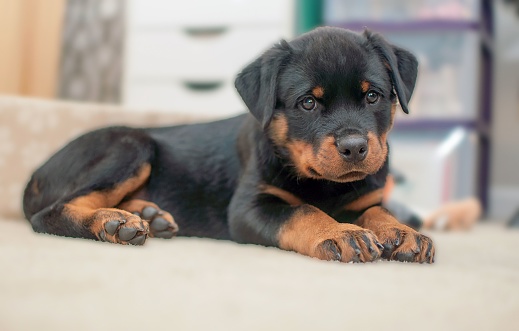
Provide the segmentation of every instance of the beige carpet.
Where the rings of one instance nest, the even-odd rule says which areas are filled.
[[[63,238],[33,233],[27,222],[19,220],[0,220],[1,235],[0,240],[0,330],[244,330],[477,330],[519,330],[519,231],[509,231],[497,226],[481,226],[467,234],[441,233],[431,234],[437,245],[437,259],[434,265],[420,265],[386,262],[367,264],[344,264],[320,261],[271,248],[200,239],[149,240],[144,247],[121,246],[84,240]]]

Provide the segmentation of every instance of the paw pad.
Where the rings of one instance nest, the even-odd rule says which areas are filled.
[[[128,243],[135,245],[144,245],[149,230],[142,220],[132,215],[126,219],[122,218],[119,220],[113,220],[107,221],[104,225],[104,230],[101,230],[98,235],[100,240],[105,241],[125,244]]]
[[[152,206],[148,206],[143,208],[141,212],[134,213],[139,216],[143,219],[149,222],[152,237],[168,239],[172,238],[178,231],[178,227],[170,214]]]

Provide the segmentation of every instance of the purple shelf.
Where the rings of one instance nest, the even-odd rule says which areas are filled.
[[[367,27],[367,28],[382,32],[405,31],[431,31],[454,30],[465,30],[480,31],[480,22],[476,21],[466,21],[444,20],[411,21],[398,22],[370,21],[365,21],[331,22],[326,22],[326,25],[335,26],[357,31],[362,30]]]
[[[431,131],[448,130],[452,129],[456,127],[461,127],[472,130],[476,131],[480,134],[484,136],[488,136],[489,132],[488,126],[484,123],[480,121],[475,120],[451,119],[431,119],[409,120],[399,120],[397,119],[395,123],[394,130],[397,131]]]

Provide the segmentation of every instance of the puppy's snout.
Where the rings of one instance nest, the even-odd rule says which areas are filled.
[[[368,142],[366,138],[362,136],[358,135],[351,135],[341,138],[337,142],[337,148],[339,153],[346,161],[354,163],[363,161],[366,157],[368,152]]]

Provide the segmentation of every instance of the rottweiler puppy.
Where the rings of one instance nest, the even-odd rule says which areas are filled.
[[[417,76],[417,60],[410,52],[390,44],[377,34],[367,31],[360,34],[338,28],[319,28],[288,42],[282,40],[245,68],[236,78],[235,86],[251,113],[210,123],[157,128],[110,127],[88,133],[71,142],[53,156],[32,175],[24,194],[24,213],[35,231],[70,237],[79,237],[116,243],[142,245],[148,237],[171,238],[176,235],[216,238],[277,247],[320,259],[347,262],[368,262],[382,258],[400,261],[433,262],[435,250],[431,239],[402,224],[381,206],[383,189],[388,173],[388,133],[392,126],[398,101],[406,114]]]

